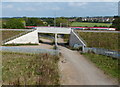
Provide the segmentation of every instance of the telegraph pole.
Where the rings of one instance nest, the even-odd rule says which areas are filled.
[[[56,50],[58,45],[57,44],[57,34],[56,32],[55,34],[55,46]],[[55,11],[54,22],[54,28],[56,28],[56,13]],[[55,31],[57,32],[57,30]]]
[[[55,11],[54,18],[54,27],[56,27],[56,13]]]

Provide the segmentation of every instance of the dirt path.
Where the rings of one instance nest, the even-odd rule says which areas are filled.
[[[63,57],[61,59],[62,62],[59,63],[60,68],[61,72],[61,84],[64,85],[112,85],[117,84],[117,83],[106,76],[100,69],[96,68],[96,66],[92,63],[86,59],[81,55],[78,52],[70,50],[64,47],[60,46],[60,50],[62,54]]]

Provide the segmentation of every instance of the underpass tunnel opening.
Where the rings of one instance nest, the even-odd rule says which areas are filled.
[[[51,45],[54,45],[55,43],[55,34],[51,33],[38,33],[38,37],[39,43],[47,44]]]
[[[69,39],[70,35],[68,34],[59,34],[57,35],[58,39],[58,45],[63,45],[61,46],[69,45]]]
[[[57,34],[53,33],[38,33],[38,37],[39,43],[53,45],[57,46],[58,45],[64,45],[62,46],[69,44],[68,41],[69,43],[69,36],[71,35],[67,34],[59,34],[55,33]]]

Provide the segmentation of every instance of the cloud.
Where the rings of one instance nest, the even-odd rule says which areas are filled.
[[[22,11],[22,9],[21,8],[17,8],[17,11]]]
[[[71,6],[75,7],[78,6],[84,6],[88,4],[87,2],[69,2],[68,5]]]
[[[59,7],[55,7],[51,8],[48,9],[52,10],[61,10],[61,8]]]
[[[27,11],[36,11],[36,8],[28,7],[23,10]]]
[[[37,9],[36,8],[28,7],[26,8],[18,8],[15,10],[20,11],[36,11]]]
[[[11,4],[7,5],[2,5],[2,8],[13,8],[13,5],[9,5]]]

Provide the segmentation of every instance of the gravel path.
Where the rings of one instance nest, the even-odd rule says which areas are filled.
[[[60,70],[61,76],[61,84],[64,85],[114,85],[118,83],[116,82],[112,79],[107,76],[99,69],[92,63],[77,52],[75,51],[70,50],[64,47],[60,46],[60,50],[62,54],[62,56],[61,60],[59,64],[60,67],[59,67],[61,71]]]

